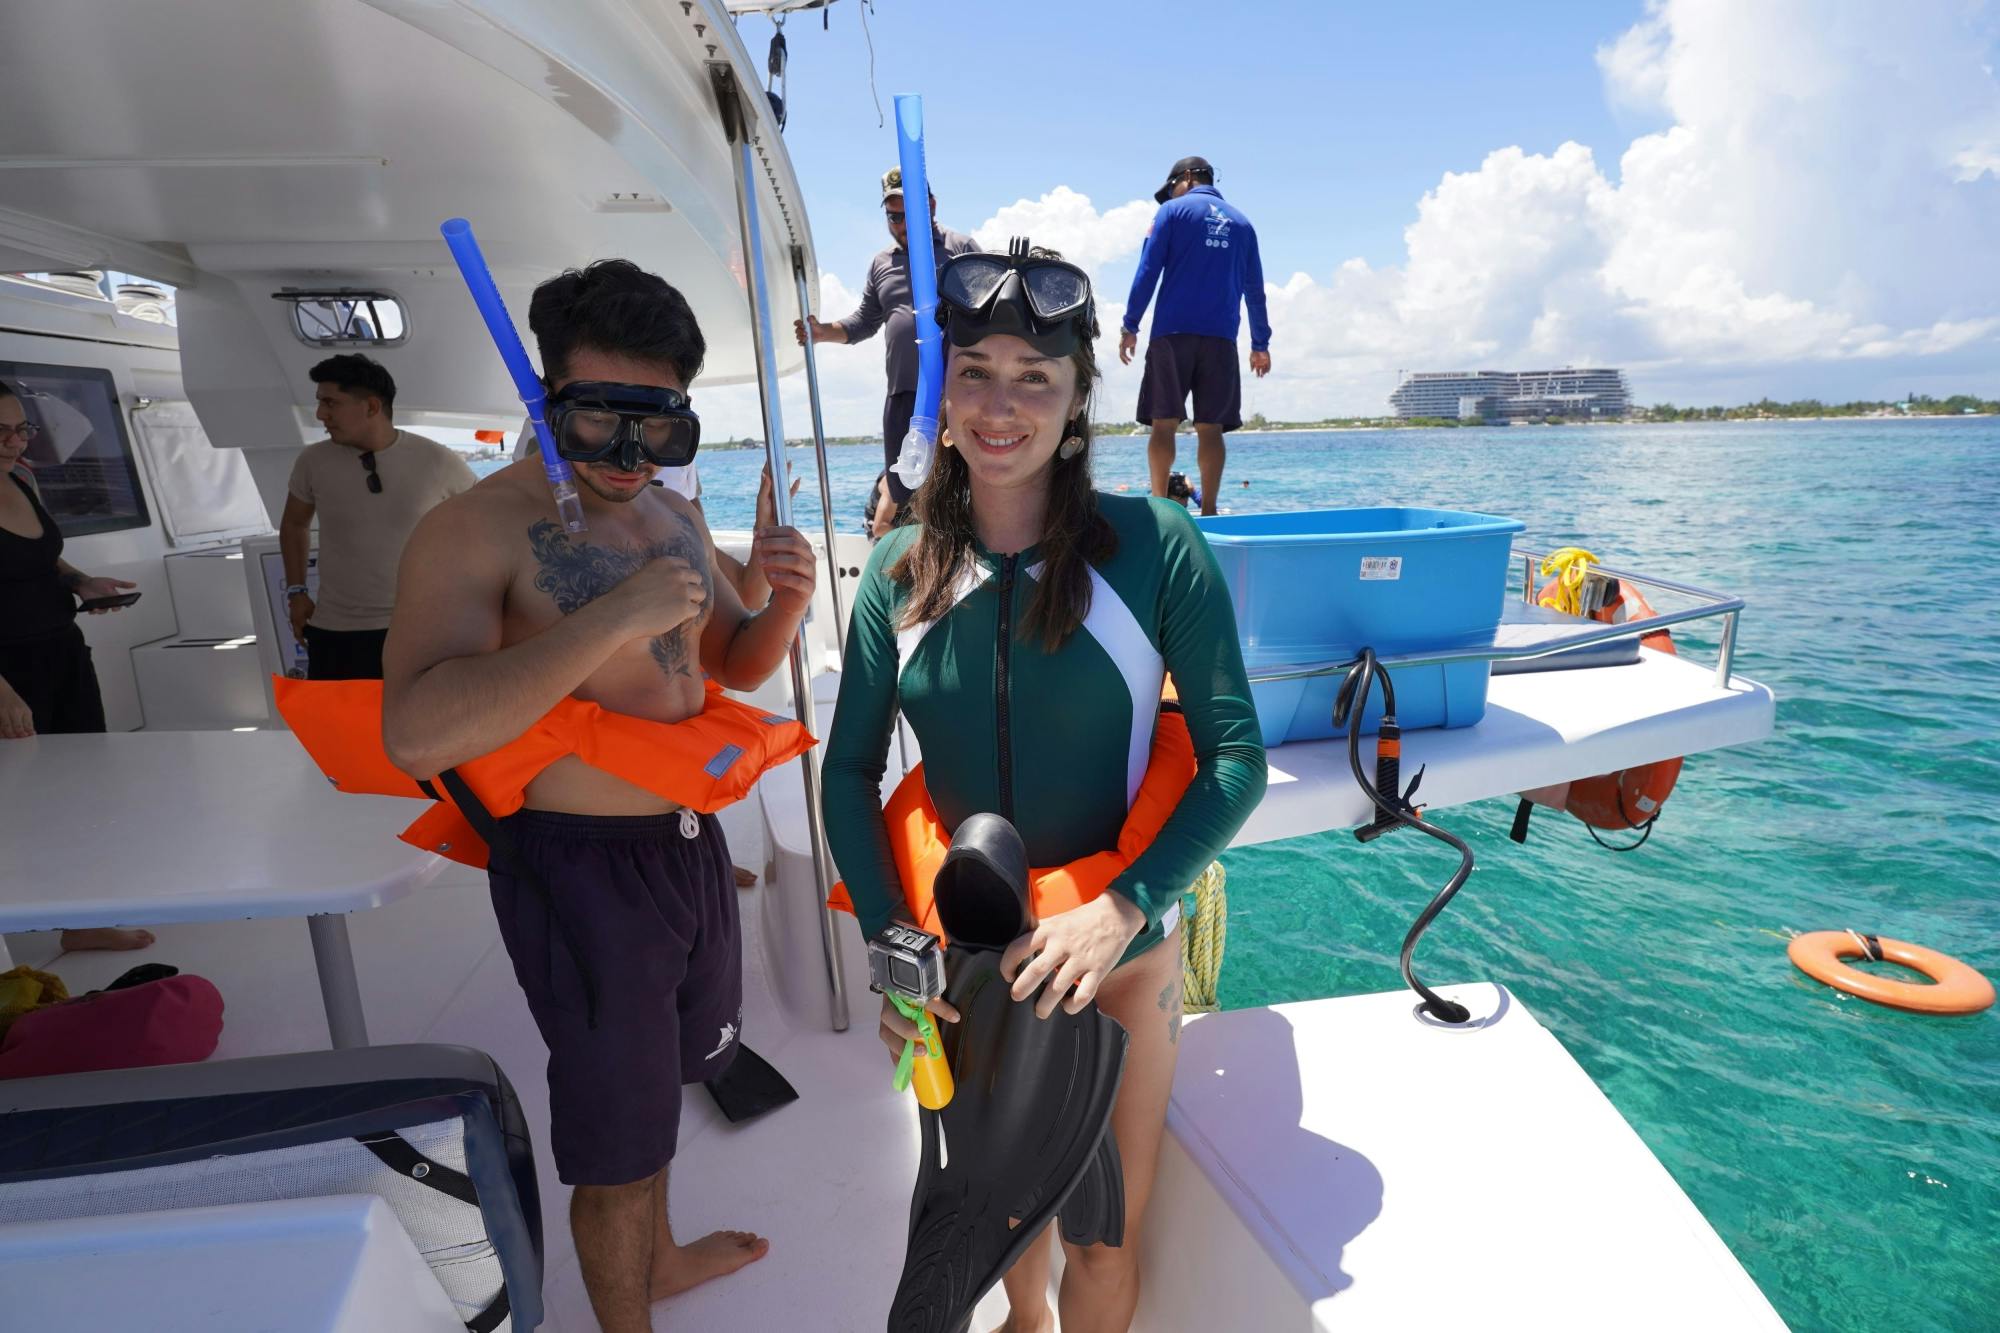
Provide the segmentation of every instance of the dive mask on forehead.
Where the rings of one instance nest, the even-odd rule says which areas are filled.
[[[695,458],[699,443],[699,419],[688,396],[672,388],[579,380],[565,386],[549,397],[546,407],[548,422],[560,456],[572,462],[609,463],[623,471],[636,473],[642,460],[660,467],[685,466]]]
[[[1006,256],[978,253],[957,255],[946,262],[939,273],[937,318],[955,346],[966,347],[996,333],[1020,336],[1044,356],[1070,356],[1080,339],[1094,337],[1097,329],[1089,279],[1082,269],[1059,259],[1029,257],[1029,242],[1015,237]]]

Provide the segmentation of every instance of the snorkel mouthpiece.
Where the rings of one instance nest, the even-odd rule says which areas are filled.
[[[894,468],[899,479],[912,491],[922,485],[935,460],[943,376],[942,332],[936,321],[937,292],[935,256],[924,145],[921,96],[906,94],[894,97],[906,227],[906,239],[918,351],[918,379],[913,416]]]
[[[446,220],[439,228],[506,368],[535,430],[541,459],[564,528],[572,534],[586,531],[584,513],[571,466],[559,453],[545,415],[546,390],[534,370],[487,265],[469,222],[460,217]],[[626,467],[622,449],[620,467]]]

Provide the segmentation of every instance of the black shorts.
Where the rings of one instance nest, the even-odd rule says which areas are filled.
[[[720,826],[712,816],[699,816],[695,837],[684,836],[681,816],[606,817],[524,810],[502,821],[519,855],[546,883],[567,932],[550,915],[551,905],[526,877],[489,870],[492,899],[503,941],[549,1052],[550,1138],[559,1178],[570,1185],[619,1185],[646,1179],[668,1164],[676,1148],[682,1084],[709,1081],[728,1067],[738,1047],[742,1002],[740,927],[733,867]],[[592,1028],[585,974],[595,994],[596,1025]]]
[[[1136,416],[1142,427],[1160,419],[1188,420],[1187,399],[1193,395],[1193,421],[1199,424],[1219,424],[1225,432],[1240,428],[1241,385],[1237,346],[1231,339],[1193,334],[1170,334],[1153,337],[1148,344]]]
[[[912,418],[916,401],[916,392],[890,393],[885,400],[883,419],[883,434],[884,454],[890,497],[899,507],[906,503],[912,492],[903,483],[894,469]]]
[[[0,675],[30,709],[37,735],[104,733],[106,718],[90,649],[79,627],[73,624],[53,636],[13,645],[0,645]]]
[[[309,623],[305,627],[305,645],[308,657],[308,680],[380,679],[384,676],[382,662],[387,630],[336,631],[320,628]]]

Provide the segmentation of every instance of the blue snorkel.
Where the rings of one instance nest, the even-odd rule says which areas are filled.
[[[905,216],[908,258],[918,349],[918,378],[914,413],[894,468],[899,478],[912,491],[921,485],[934,462],[943,377],[943,331],[936,321],[937,276],[923,139],[922,104],[920,95],[897,95],[894,99]]]
[[[455,217],[441,224],[441,233],[511,377],[534,428],[544,469],[566,531],[579,534],[587,528],[572,468],[558,451],[545,414],[546,389],[532,366],[468,221]]]

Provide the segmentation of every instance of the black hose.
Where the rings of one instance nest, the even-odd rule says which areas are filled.
[[[1445,1023],[1462,1024],[1472,1017],[1466,1008],[1435,993],[1418,978],[1413,967],[1414,950],[1423,933],[1466,882],[1474,867],[1474,853],[1461,839],[1422,818],[1403,793],[1392,791],[1386,797],[1368,776],[1360,760],[1359,749],[1363,717],[1371,691],[1379,675],[1385,703],[1383,732],[1393,738],[1399,734],[1394,717],[1394,691],[1386,668],[1382,668],[1371,648],[1365,648],[1343,681],[1335,707],[1334,723],[1348,723],[1348,754],[1354,778],[1382,816],[1398,825],[1414,828],[1453,847],[1461,857],[1457,870],[1419,915],[1402,943],[1399,961],[1401,974],[1406,983],[1423,998],[1425,1011]],[[1413,793],[1417,783],[1414,779],[1409,790]]]

